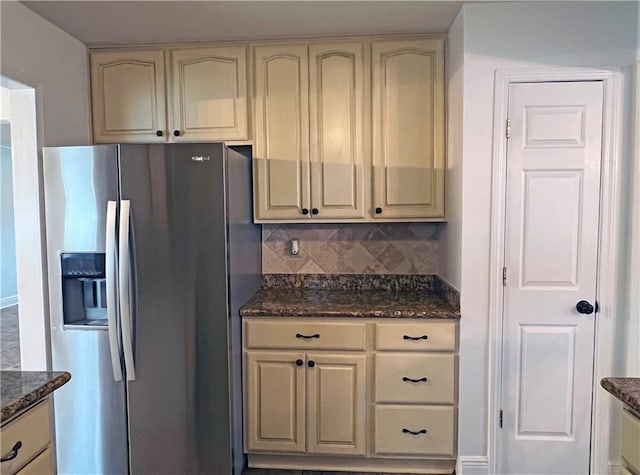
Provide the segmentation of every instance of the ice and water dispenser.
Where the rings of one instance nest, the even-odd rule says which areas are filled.
[[[63,308],[63,318],[64,326],[107,326],[107,306],[105,268],[105,253],[90,253],[84,252],[82,253],[61,253],[61,260]]]

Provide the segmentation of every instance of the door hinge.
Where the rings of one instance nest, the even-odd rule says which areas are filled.
[[[500,428],[503,428],[503,410],[500,410],[499,415],[499,424]]]
[[[505,267],[503,267],[502,278],[503,282],[503,286],[506,286],[507,280],[507,268]]]
[[[506,137],[508,140],[511,136],[511,122],[509,118],[507,118],[506,123]]]

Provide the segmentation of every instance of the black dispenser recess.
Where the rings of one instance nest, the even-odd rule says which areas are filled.
[[[105,253],[76,252],[76,253],[61,253],[62,290],[63,304],[63,319],[65,328],[72,327],[107,326],[107,307],[105,269]]]

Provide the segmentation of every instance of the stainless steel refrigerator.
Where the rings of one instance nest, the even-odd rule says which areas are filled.
[[[71,381],[55,393],[56,455],[60,474],[181,474],[192,473],[227,474],[240,472],[243,464],[241,409],[241,349],[239,308],[260,285],[260,228],[251,222],[251,159],[220,144],[124,145],[44,148],[45,197],[51,333],[52,369],[72,372]]]

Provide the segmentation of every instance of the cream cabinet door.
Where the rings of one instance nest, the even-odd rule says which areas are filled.
[[[162,49],[132,51],[128,50],[116,51],[99,51],[91,53],[91,85],[94,143],[131,142],[164,142],[167,133],[166,126],[164,53]]]
[[[246,58],[246,46],[241,46],[177,49],[171,51],[172,79],[172,96],[171,131],[175,141],[244,140],[248,139],[247,111]]]
[[[444,71],[443,38],[413,40],[373,41],[372,46],[372,129],[374,171],[373,216],[380,219],[407,218],[444,218]]]
[[[254,203],[255,219],[299,219],[311,216],[309,202],[309,146],[308,103],[308,45],[264,45],[253,47],[255,149],[254,158]]]
[[[364,111],[365,69],[364,46],[362,42],[347,43],[311,44],[309,51],[309,85],[311,186],[311,202],[313,217],[324,219],[365,218],[364,193]]]
[[[366,448],[366,355],[345,355],[310,353],[307,357],[307,453],[341,454],[364,455]]]
[[[47,448],[33,460],[27,465],[20,470],[16,475],[45,475],[57,473],[54,469],[51,449]]]
[[[305,378],[304,353],[272,352],[250,352],[245,352],[245,448],[247,452],[263,451],[278,452],[305,452]]]

